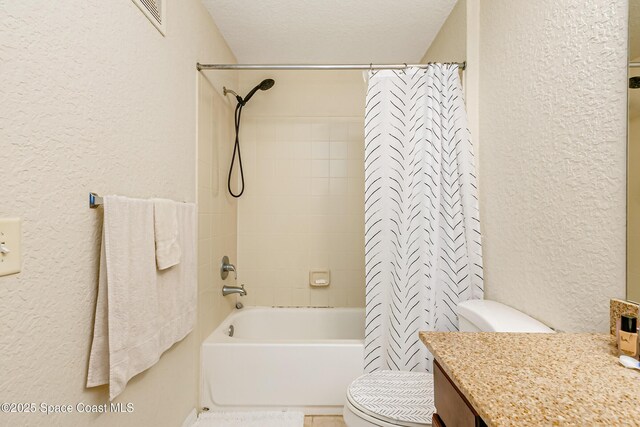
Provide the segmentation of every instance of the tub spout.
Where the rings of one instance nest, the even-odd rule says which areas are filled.
[[[222,289],[222,295],[225,296],[232,294],[239,294],[242,296],[246,296],[247,294],[246,290],[244,289],[244,285],[241,285],[240,287],[224,285]]]

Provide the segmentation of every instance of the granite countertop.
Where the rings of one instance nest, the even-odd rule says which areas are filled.
[[[625,426],[640,425],[640,371],[624,368],[618,362],[614,338],[607,334],[572,334],[568,333],[546,334],[509,333],[421,332],[420,337],[443,369],[489,426],[537,426],[560,425],[597,426]]]

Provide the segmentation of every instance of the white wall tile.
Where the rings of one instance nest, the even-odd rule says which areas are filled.
[[[329,306],[329,288],[310,288],[310,305],[316,307],[325,307]]]
[[[330,160],[324,160],[312,159],[312,177],[330,177]]]
[[[330,159],[330,141],[312,141],[312,159]]]
[[[297,306],[309,306],[310,302],[310,291],[307,286],[307,288],[296,288],[292,289],[292,305]]]
[[[347,177],[347,161],[340,159],[331,159],[330,162],[330,177]]]
[[[348,122],[339,121],[331,124],[330,129],[330,141],[344,141],[348,140]]]
[[[363,174],[364,151],[363,130],[363,118],[317,117],[311,118],[290,116],[274,119],[263,117],[248,120],[242,125],[245,132],[256,136],[255,144],[246,150],[253,155],[252,171],[245,171],[247,190],[239,202],[238,224],[239,278],[246,285],[249,295],[242,301],[248,305],[315,306],[360,306],[364,304],[364,279],[356,282],[364,273],[364,176],[355,176],[359,170]],[[332,277],[331,286],[321,289],[309,287],[308,275],[310,269],[330,269]]]
[[[330,144],[330,159],[348,159],[348,143],[344,141],[331,141]]]
[[[315,177],[311,179],[311,194],[315,196],[325,196],[329,194],[329,178],[315,178]]]
[[[312,141],[326,141],[330,140],[330,124],[327,122],[318,122],[316,123],[312,123],[311,128],[311,135]]]
[[[332,195],[347,195],[348,191],[347,178],[335,178],[333,177],[329,179],[329,193]]]

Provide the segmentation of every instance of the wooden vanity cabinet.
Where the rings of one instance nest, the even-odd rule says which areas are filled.
[[[434,395],[436,412],[433,416],[432,425],[435,427],[482,427],[487,425],[474,409],[465,397],[444,371],[436,359],[434,362]]]

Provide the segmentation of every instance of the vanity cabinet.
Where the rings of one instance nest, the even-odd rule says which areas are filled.
[[[447,375],[442,368],[436,359],[434,362],[434,395],[436,412],[433,416],[432,425],[435,427],[479,427],[486,426],[486,424],[474,409],[465,397]]]

